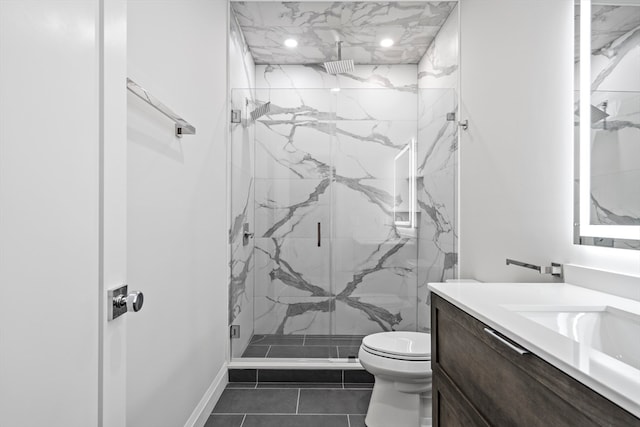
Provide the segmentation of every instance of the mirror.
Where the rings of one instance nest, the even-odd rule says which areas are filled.
[[[603,1],[579,0],[576,5],[576,54],[575,58],[576,82],[575,116],[576,156],[576,190],[575,243],[633,249],[640,249],[640,0],[607,0]]]

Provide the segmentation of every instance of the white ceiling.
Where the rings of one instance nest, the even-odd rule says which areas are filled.
[[[343,41],[343,59],[353,59],[356,64],[395,64],[418,63],[435,37],[457,2],[453,1],[429,2],[275,2],[255,1],[251,2],[231,2],[232,9],[243,32],[256,64],[315,64],[337,59],[336,41]],[[296,38],[299,44],[296,48],[287,48],[282,44],[286,38]],[[389,48],[380,48],[379,41],[385,38],[394,39],[394,45]]]

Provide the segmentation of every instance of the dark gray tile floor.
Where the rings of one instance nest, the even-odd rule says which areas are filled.
[[[274,358],[344,358],[357,357],[358,351],[364,336],[338,335],[254,335],[241,357]]]
[[[350,384],[321,384],[307,383],[301,384],[261,383],[257,384],[245,383],[231,383],[223,393],[204,427],[365,427],[364,419],[368,407],[372,384],[359,384],[351,389]]]

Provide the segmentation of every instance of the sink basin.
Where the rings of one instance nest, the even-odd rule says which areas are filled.
[[[573,340],[593,348],[635,368],[640,370],[640,316],[611,306],[582,307],[566,306],[504,306],[519,315],[544,326]]]

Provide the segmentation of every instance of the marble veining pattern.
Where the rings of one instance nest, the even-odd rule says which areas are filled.
[[[385,266],[388,260],[401,250],[406,243],[408,239],[394,239],[392,245],[377,254],[377,258],[371,260],[369,266],[354,274],[351,279],[340,292],[334,292],[325,288],[327,283],[323,287],[309,282],[306,278],[304,272],[297,271],[291,263],[282,257],[282,245],[286,244],[285,239],[272,238],[269,246],[276,249],[272,252],[261,247],[257,249],[268,257],[271,265],[268,276],[271,281],[279,281],[282,285],[301,291],[304,297],[297,297],[278,295],[268,295],[264,298],[273,304],[269,311],[274,310],[276,306],[287,307],[278,319],[277,325],[267,324],[264,330],[269,330],[277,334],[298,333],[309,330],[310,325],[304,328],[304,323],[300,324],[298,317],[316,313],[329,313],[335,311],[337,303],[341,303],[364,314],[368,320],[378,325],[379,330],[392,330],[402,321],[401,313],[393,312],[379,305],[369,302],[361,296],[354,295],[361,283],[369,276],[388,268],[398,269],[398,267],[391,267]],[[346,325],[348,334],[359,330],[359,325]],[[327,321],[319,323],[328,327]],[[261,323],[261,316],[257,319]]]
[[[418,79],[419,87],[424,88],[453,88],[457,87],[459,63],[458,58],[459,54],[458,49],[459,40],[458,35],[458,19],[459,9],[456,5],[422,58],[418,65]]]
[[[336,83],[311,66],[257,66],[257,82],[266,86],[255,90],[257,103],[271,101],[271,111],[254,123],[256,144],[255,189],[256,244],[255,249],[255,333],[297,334],[318,333],[364,334],[386,330],[418,329],[416,299],[426,303],[426,289],[421,285],[422,296],[418,295],[418,275],[425,284],[433,278],[451,278],[457,258],[453,241],[453,171],[456,148],[457,127],[446,121],[446,113],[455,109],[454,90],[419,91],[416,87],[416,67],[395,70],[385,65],[385,79],[369,77],[381,71],[374,67],[360,67],[357,78],[341,77],[346,81],[340,93],[328,91]],[[417,136],[421,141],[418,149],[417,180],[420,236],[407,234],[394,223],[394,208],[403,202],[394,193],[393,159]],[[424,258],[428,264],[420,272],[418,250],[433,252]],[[322,223],[321,247],[317,246],[317,223]],[[319,81],[325,89],[304,89],[318,86]],[[288,82],[291,88],[279,89]]]
[[[232,247],[230,320],[247,322],[247,314],[252,317],[251,331],[257,334],[365,334],[388,330],[423,330],[429,327],[426,282],[455,277],[457,254],[455,219],[455,177],[457,165],[457,126],[445,116],[456,109],[457,59],[457,8],[448,2],[417,3],[403,10],[386,7],[384,3],[285,3],[286,10],[257,7],[257,13],[243,3],[232,4],[240,24],[272,25],[275,33],[283,28],[303,27],[308,20],[326,26],[348,27],[341,20],[364,25],[363,17],[375,15],[380,27],[391,23],[411,29],[410,21],[418,19],[422,28],[437,27],[439,32],[424,31],[414,42],[433,36],[424,55],[412,64],[380,65],[357,65],[353,73],[335,76],[327,74],[317,60],[305,65],[255,65],[255,84],[236,84],[232,94],[232,107],[243,110],[243,124],[233,125],[232,133],[233,195],[230,240]],[[398,156],[416,139],[416,229],[408,229],[395,213],[408,209],[408,180],[394,173]],[[239,244],[242,223],[247,219],[254,228],[255,240],[252,252]],[[271,110],[256,121],[247,119],[252,108],[271,101]],[[265,33],[260,36],[266,45],[276,39]],[[323,230],[318,240],[318,222]],[[273,53],[278,47],[267,46]],[[245,149],[252,144],[255,152]]]
[[[606,51],[615,40],[637,27],[640,19],[640,8],[636,7],[626,7],[611,5],[596,5],[592,5],[591,40],[591,48],[593,55],[601,51]],[[575,62],[579,62],[579,32],[577,31],[574,45],[575,51]],[[580,5],[575,6],[575,25],[578,29],[580,25]]]
[[[401,92],[416,93],[417,87],[416,77],[417,69],[415,64],[395,65],[356,65],[353,73],[334,75],[327,74],[322,67],[316,64],[309,65],[256,65],[256,83],[258,88],[311,90],[311,88],[322,89],[366,89],[383,88]]]
[[[453,121],[447,121],[446,114],[458,111],[456,90],[459,76],[459,33],[458,29],[459,9],[456,5],[418,66],[419,103],[418,156],[418,204],[421,213],[418,246],[418,321],[419,329],[429,330],[431,321],[429,305],[427,282],[441,282],[447,279],[456,278],[458,263],[458,240],[456,224],[456,188],[458,141],[458,128]]]
[[[400,237],[393,224],[393,195],[389,189],[393,177],[373,174],[382,167],[374,163],[388,163],[417,131],[416,112],[415,66],[413,81],[398,88],[411,91],[397,90],[395,103],[391,91],[374,89],[372,94],[363,94],[358,90],[348,90],[335,94],[327,90],[283,89],[257,90],[258,96],[269,95],[273,111],[256,123],[256,136],[262,165],[256,164],[256,177],[268,186],[256,193],[256,218],[273,218],[263,226],[257,227],[260,258],[257,262],[256,288],[269,287],[262,300],[263,313],[258,309],[256,322],[260,333],[325,333],[330,327],[329,314],[344,312],[343,318],[357,312],[362,319],[356,323],[335,321],[332,332],[355,333],[397,329],[404,319],[398,307],[386,307],[375,298],[397,291],[391,286],[381,287],[375,283],[378,277],[390,278],[385,272],[416,284],[412,268],[403,265],[408,254],[400,252],[411,239]],[[352,241],[356,236],[368,236],[372,241],[358,247],[356,264],[346,263],[346,267],[332,273],[328,266],[339,250],[338,246]],[[319,221],[330,231],[332,201],[335,217],[333,221],[334,254],[317,247],[314,232]],[[297,76],[286,80],[300,82],[302,78],[295,72],[314,74],[319,72],[308,67],[280,67],[276,70]],[[412,125],[402,131],[379,123],[388,118],[403,118]],[[370,85],[367,74],[371,68],[360,68],[366,72],[351,81],[351,85]],[[368,286],[377,286],[376,294],[357,294]],[[415,295],[400,303],[400,307],[415,304]],[[353,176],[353,158],[358,160],[356,169],[363,175]],[[358,155],[370,149],[370,162]],[[352,221],[352,213],[363,217],[360,224]],[[391,85],[390,79],[374,79],[379,84]],[[343,150],[357,150],[349,156],[341,155]],[[316,251],[322,261],[314,264]],[[271,72],[271,67],[265,67],[265,74]],[[309,255],[313,260],[308,260],[302,253]],[[281,188],[272,191],[269,186]],[[410,259],[416,259],[415,250]]]
[[[640,171],[640,6],[593,6],[592,13],[591,104],[608,115],[592,124],[591,151],[591,223],[607,225],[640,225]]]
[[[249,45],[256,64],[317,64],[337,58],[335,42],[339,40],[343,41],[343,57],[352,59],[358,64],[417,64],[420,60],[456,4],[450,1],[426,2],[313,2],[232,2],[231,5]],[[290,49],[283,46],[284,39],[295,37],[299,43],[297,49]],[[392,38],[396,43],[388,49],[380,47],[379,43],[382,38]]]

